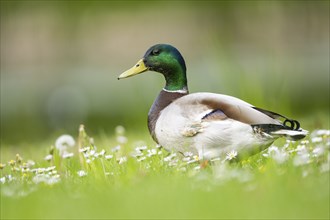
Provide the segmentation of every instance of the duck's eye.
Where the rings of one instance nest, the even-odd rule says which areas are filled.
[[[154,49],[152,52],[152,54],[156,56],[159,55],[160,52],[159,49]]]

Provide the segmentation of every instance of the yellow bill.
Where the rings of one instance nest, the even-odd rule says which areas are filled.
[[[133,67],[126,71],[121,74],[118,78],[118,79],[122,79],[125,78],[139,74],[148,70],[143,61],[143,59],[142,59],[138,61],[136,65],[133,66]]]

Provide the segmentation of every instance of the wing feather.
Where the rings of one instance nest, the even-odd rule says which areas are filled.
[[[225,95],[218,94],[212,93],[194,93],[185,96],[176,100],[174,103],[180,106],[185,106],[186,117],[195,117],[196,115],[200,115],[204,112],[210,113],[215,110],[219,110],[224,113],[227,117],[250,125],[257,124],[276,124],[281,125],[280,121],[279,121],[260,111],[254,108],[254,106],[248,103],[237,98]],[[219,120],[216,116],[214,120]]]

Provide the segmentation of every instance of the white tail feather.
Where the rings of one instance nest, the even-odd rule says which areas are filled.
[[[270,133],[273,135],[284,136],[292,140],[298,140],[304,138],[307,134],[308,136],[308,131],[303,129],[295,130],[291,130],[281,129],[283,130],[280,130],[276,131]]]

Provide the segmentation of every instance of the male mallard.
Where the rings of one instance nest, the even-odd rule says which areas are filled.
[[[298,140],[304,138],[307,134],[306,130],[301,129],[298,121],[290,119],[280,114],[258,108],[246,102],[234,97],[225,95],[210,93],[197,93],[189,94],[187,84],[185,61],[179,51],[171,45],[163,44],[157,44],[148,49],[142,59],[134,66],[120,75],[118,79],[129,77],[149,70],[161,73],[165,78],[166,84],[154,102],[148,114],[148,126],[150,134],[157,143],[169,151],[190,152],[197,154],[200,158],[209,159],[222,156],[227,153],[234,150],[240,155],[250,155],[266,148],[272,144],[279,137],[284,136],[293,140]]]

